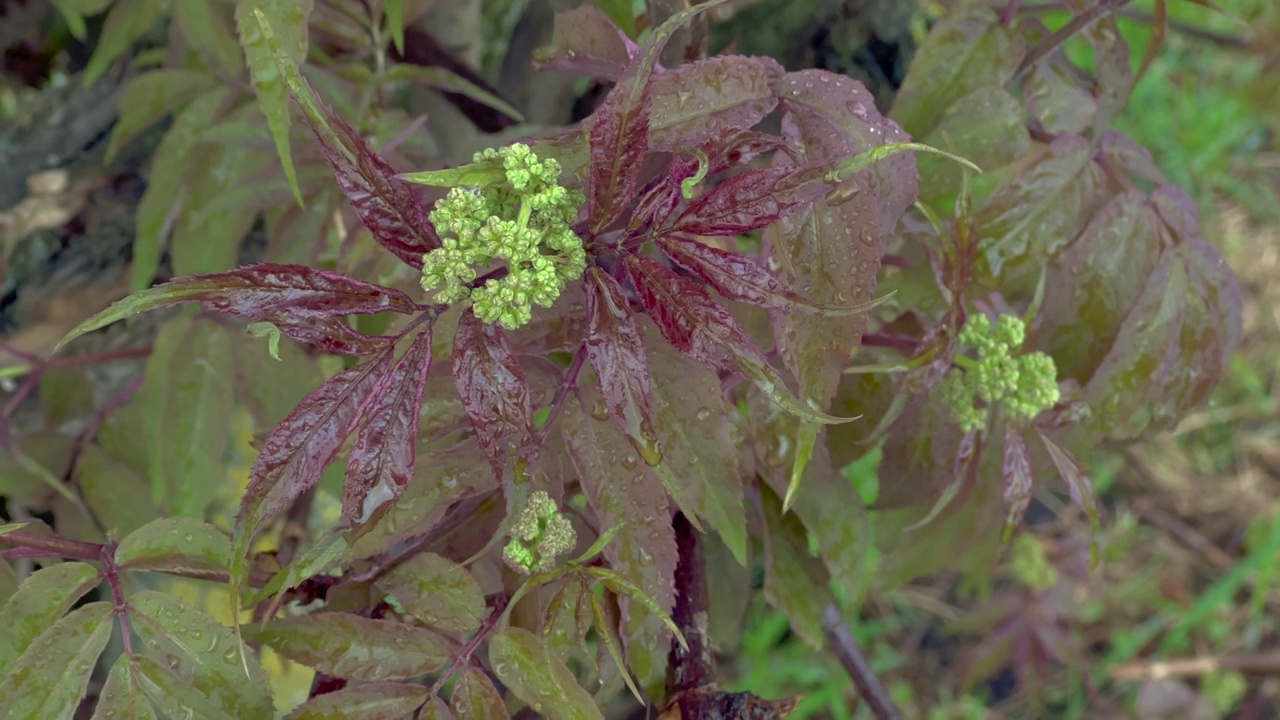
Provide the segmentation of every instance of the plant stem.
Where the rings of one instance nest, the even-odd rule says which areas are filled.
[[[872,669],[843,620],[840,609],[833,604],[827,608],[822,621],[827,640],[858,689],[861,696],[867,703],[878,720],[900,720],[904,717],[900,709],[896,706]]]
[[[471,657],[493,629],[505,611],[508,599],[503,595],[496,598],[494,607],[489,616],[455,658],[452,664],[435,682],[431,688],[431,696],[438,696],[445,683],[459,670],[465,665],[469,663]]]

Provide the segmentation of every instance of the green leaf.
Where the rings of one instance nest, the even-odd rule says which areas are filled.
[[[256,427],[261,430],[268,430],[283,420],[304,397],[325,381],[316,359],[310,355],[295,341],[283,338],[277,348],[279,360],[272,358],[268,344],[262,342],[240,343],[234,354],[235,370],[240,399],[253,415]]]
[[[144,664],[146,657],[138,658],[143,675],[178,704],[190,708],[209,707],[233,718],[273,717],[274,711],[267,677],[257,662],[241,646],[232,630],[202,611],[186,605],[179,599],[156,591],[141,591],[131,597],[129,619],[133,629],[151,655],[163,663]],[[195,717],[210,717],[202,712],[196,712]],[[170,711],[157,702],[162,711]],[[182,690],[180,695],[174,693],[175,688]],[[154,702],[157,698],[148,692]]]
[[[463,95],[496,110],[521,123],[525,121],[523,115],[511,104],[451,71],[441,67],[429,67],[404,63],[397,63],[388,69],[384,76],[387,80],[423,84],[447,92]]]
[[[679,629],[671,618],[657,603],[654,599],[646,594],[642,589],[616,570],[603,567],[592,567],[586,569],[586,573],[602,581],[615,594],[637,601],[654,614],[666,625],[682,648],[688,649],[687,643]]]
[[[112,605],[107,602],[96,602],[81,607],[52,625],[24,652],[0,683],[0,716],[17,720],[40,720],[72,717],[87,691],[87,683],[101,654],[110,638],[114,625],[110,620]]]
[[[608,618],[599,598],[592,591],[581,594],[590,603],[593,620],[597,635],[606,647],[610,656],[624,680],[626,685],[638,702],[644,704],[644,699],[627,670],[627,665],[621,651],[615,628]]]
[[[137,210],[137,233],[133,247],[133,268],[132,289],[141,290],[150,286],[158,268],[164,242],[183,202],[185,182],[190,161],[204,131],[212,125],[229,93],[227,87],[215,87],[192,102],[178,114],[153,155],[147,187]]]
[[[121,655],[112,666],[98,699],[92,720],[156,720],[155,709],[146,698],[139,684],[129,656]]]
[[[227,328],[212,319],[186,316],[173,319],[160,328],[147,364],[145,380],[139,392],[139,400],[147,409],[150,419],[145,440],[150,448],[150,478],[154,500],[174,514],[201,518],[219,486],[227,483],[224,458],[230,443],[230,421],[233,399],[231,338]]]
[[[596,4],[613,23],[629,37],[633,39],[637,38],[634,10],[634,3],[630,0],[597,0]]]
[[[401,564],[374,583],[380,590],[396,598],[409,614],[431,626],[457,632],[469,631],[479,627],[487,612],[482,590],[470,572],[461,565],[433,553],[421,553]]]
[[[170,114],[188,104],[217,85],[216,79],[207,72],[181,69],[161,68],[137,75],[124,87],[119,101],[120,115],[111,132],[105,161],[109,163],[122,148],[146,129]]]
[[[783,506],[776,494],[763,487],[760,494],[762,510],[766,521],[764,594],[771,604],[785,613],[790,620],[791,627],[801,639],[815,649],[822,649],[826,643],[822,623],[823,613],[834,600],[829,589],[829,575],[819,560],[810,554],[808,532],[795,514],[784,514]]]
[[[85,69],[83,82],[86,87],[93,85],[117,58],[128,50],[132,44],[143,36],[169,11],[171,0],[118,0],[111,9],[104,24],[95,49]]]
[[[6,602],[16,594],[21,581],[9,560],[0,560],[0,603]],[[12,523],[0,528],[0,535],[26,526],[29,523]]]
[[[213,201],[238,187],[252,175],[261,157],[248,147],[235,145],[206,144],[187,160],[203,170],[188,180],[185,189],[186,196],[178,211],[170,244],[171,261],[174,274],[181,276],[218,272],[232,269],[236,265],[240,246],[258,216],[258,210],[252,207],[212,208]]]
[[[0,610],[0,627],[5,629],[0,635],[0,677],[6,675],[33,642],[77,601],[100,583],[99,572],[94,566],[80,562],[63,562],[35,572],[20,585],[17,591]]]
[[[419,712],[419,716],[420,720],[454,720],[454,717],[448,706],[438,696],[430,699],[426,704]]]
[[[405,39],[404,15],[403,0],[383,0],[383,10],[396,52],[403,54]]]
[[[649,320],[645,318],[640,321],[647,341],[654,392],[656,426],[661,436],[664,460],[656,469],[676,499],[687,495],[689,502],[686,513],[703,519],[718,532],[739,563],[747,563],[747,542],[742,480],[738,464],[738,449],[732,438],[731,415],[722,395],[715,373],[681,355],[667,344]]]
[[[65,422],[91,416],[94,410],[94,392],[87,374],[87,369],[82,367],[53,367],[40,376],[38,393],[46,424],[45,427],[54,428],[62,426]]]
[[[286,720],[401,720],[410,716],[431,697],[430,690],[422,685],[390,682],[382,682],[348,687],[313,698],[293,710],[286,716]]]
[[[677,551],[667,494],[661,479],[637,456],[633,447],[611,422],[597,420],[583,411],[579,403],[569,402],[564,409],[562,436],[585,493],[601,525],[617,538],[602,549],[610,565],[643,590],[665,613],[670,613],[675,603],[674,576],[677,560]],[[658,616],[646,610],[642,604],[624,600],[621,632],[625,635],[630,666],[644,687],[661,681],[671,636]],[[595,389],[597,383],[589,381],[581,388],[584,402],[589,407],[597,403],[604,406]]]
[[[98,445],[88,444],[83,449],[75,465],[73,477],[86,503],[111,539],[125,537],[161,514],[150,499],[151,491],[149,484],[125,464],[110,455]]]
[[[239,79],[243,71],[244,61],[230,27],[230,15],[223,12],[227,4],[213,0],[181,0],[181,11],[173,14],[173,19],[180,31],[196,54],[212,72],[214,76],[226,81]]]
[[[472,667],[467,667],[459,675],[455,683],[450,700],[450,706],[456,716],[470,720],[505,720],[509,717],[502,696],[494,686],[487,673]]]
[[[139,687],[163,718],[199,718],[203,720],[238,720],[229,714],[155,659],[147,656],[136,656],[131,659]]]
[[[573,720],[597,718],[604,718],[592,697],[578,684],[572,672],[547,646],[540,638],[523,629],[507,627],[490,639],[489,656],[495,674],[516,696],[527,703],[537,713],[552,720]]]
[[[451,657],[454,645],[430,630],[391,620],[374,620],[342,612],[318,612],[243,626],[242,631],[246,639],[266,644],[285,657],[331,676],[367,682],[387,680],[403,680],[439,670]]]
[[[255,12],[261,12],[277,34],[279,46],[287,56],[298,64],[306,58],[308,39],[308,20],[313,7],[313,0],[247,0],[237,3],[235,16],[240,38],[260,108],[267,121],[281,163],[298,205],[303,204],[292,159],[289,131],[289,92],[278,67],[271,44],[255,16]]]
[[[1002,86],[1012,77],[1023,57],[1023,40],[1001,21],[998,14],[990,8],[979,4],[964,4],[951,12],[934,27],[913,60],[889,114],[913,137],[922,138],[932,131],[952,103],[981,87]]]
[[[119,566],[133,570],[180,571],[191,573],[224,574],[228,571],[232,557],[230,539],[226,533],[207,523],[184,517],[157,518],[124,538],[116,549],[115,559]]]
[[[85,22],[85,16],[98,14],[112,4],[113,0],[52,0],[52,4],[56,7],[63,16],[73,37],[82,42],[87,41],[87,28]]]

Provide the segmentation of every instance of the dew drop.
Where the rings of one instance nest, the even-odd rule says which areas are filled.
[[[639,458],[633,454],[627,454],[621,458],[621,463],[622,467],[629,470],[635,468],[639,462]]]
[[[593,405],[591,411],[591,416],[597,420],[604,421],[609,419],[610,415],[609,409],[606,403],[602,400],[597,400]]]
[[[654,563],[654,558],[652,554],[642,548],[637,550],[637,556],[639,564],[646,567],[652,566]]]
[[[697,410],[695,415],[698,420],[703,421],[708,420],[711,415],[711,410],[705,407],[702,407]]]

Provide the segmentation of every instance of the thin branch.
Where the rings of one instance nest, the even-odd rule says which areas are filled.
[[[495,598],[494,608],[483,624],[457,655],[450,666],[435,682],[431,688],[431,696],[438,696],[442,688],[453,675],[464,666],[469,663],[472,656],[496,625],[506,609],[508,599],[504,594]]]
[[[838,607],[831,604],[824,613],[823,626],[829,644],[854,682],[861,696],[872,710],[878,720],[903,720],[903,715],[873,671],[845,623]]]

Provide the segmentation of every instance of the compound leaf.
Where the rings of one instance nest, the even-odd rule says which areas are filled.
[[[0,714],[7,718],[71,718],[87,692],[87,684],[99,657],[110,639],[114,625],[110,620],[112,605],[107,602],[94,602],[77,609],[48,627],[17,660],[0,683]]]

